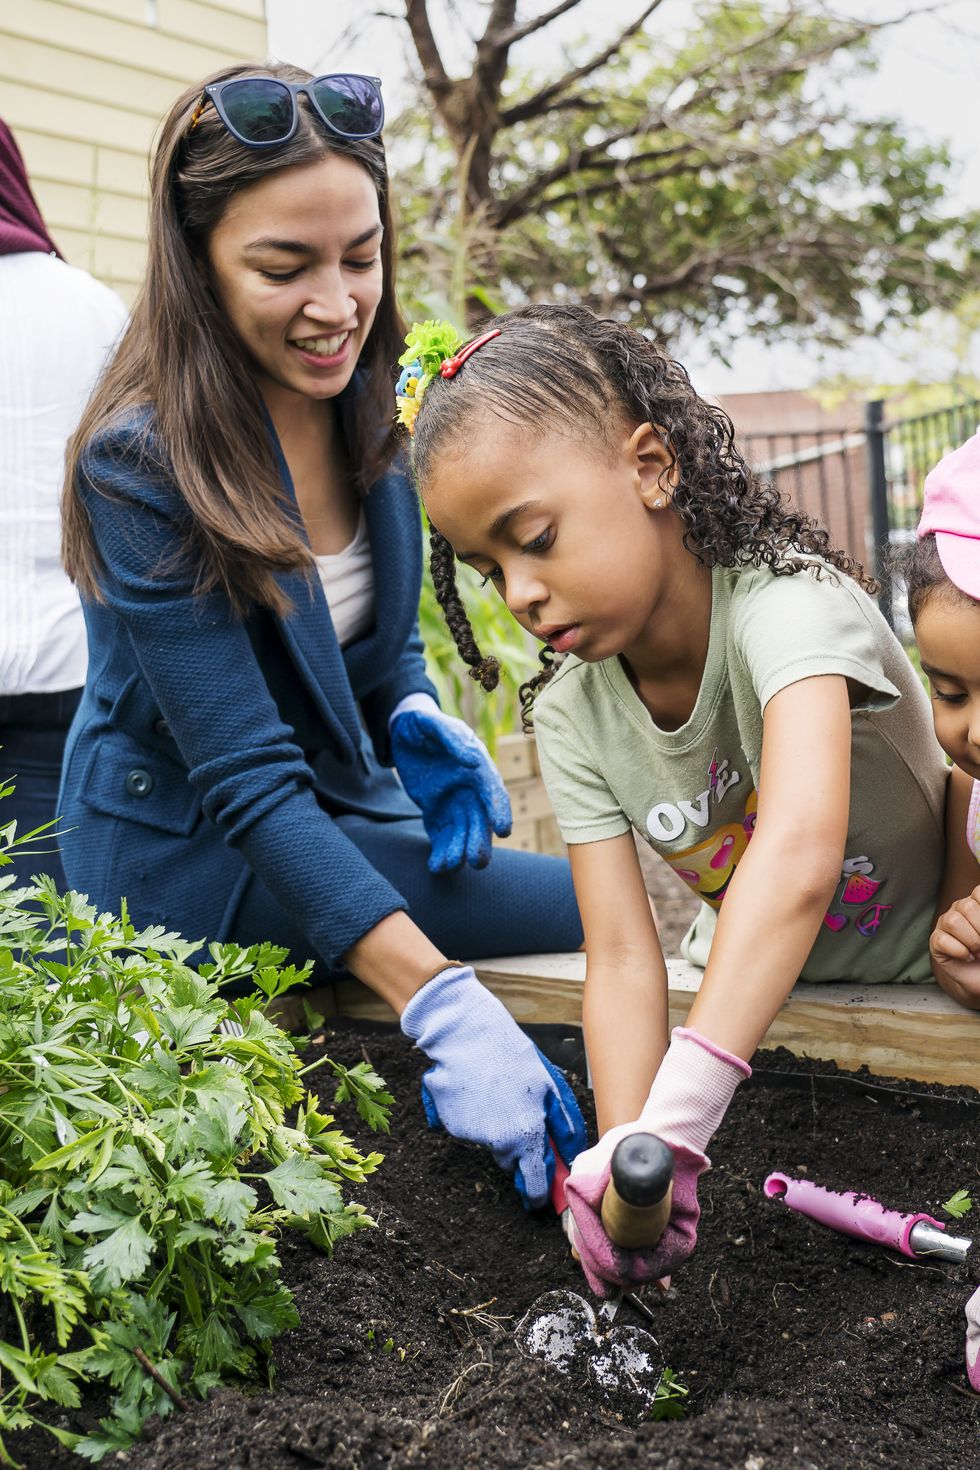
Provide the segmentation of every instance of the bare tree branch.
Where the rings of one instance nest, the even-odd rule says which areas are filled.
[[[791,61],[784,60],[739,71],[737,77],[723,76],[703,87],[698,87],[692,95],[670,110],[668,115],[671,122],[732,87],[736,82],[742,88],[778,78],[794,72],[804,72],[812,66],[860,40],[872,30],[872,25],[863,23],[841,38],[830,38],[825,42],[808,50],[795,53]],[[710,66],[712,70],[720,62],[727,62],[754,49],[754,43],[745,43],[715,59]],[[702,68],[702,76],[709,68]]]
[[[445,69],[432,29],[427,9],[427,0],[406,0],[405,14],[414,46],[423,70],[423,77],[426,87],[434,97],[448,92],[453,84]]]
[[[703,158],[681,161],[643,174],[631,175],[622,166],[618,176],[568,190],[559,195],[546,197],[538,201],[536,208],[541,211],[552,209],[562,205],[598,198],[614,192],[645,188],[671,178],[699,172],[706,165]]]
[[[579,5],[582,0],[560,0],[553,8],[539,16],[520,25],[513,27],[499,38],[499,43],[508,48],[516,44],[535,32],[545,27],[563,14]]]
[[[582,197],[594,197],[608,190],[609,184],[583,190],[579,186],[557,196],[544,197],[551,186],[577,174],[613,171],[629,176],[629,170],[639,164],[700,150],[702,156],[686,166],[693,172],[706,164],[716,164],[717,160],[705,156],[748,123],[758,122],[758,111],[747,109],[725,120],[725,124],[711,132],[691,131],[677,144],[636,153],[620,159],[608,152],[613,144],[650,131],[645,119],[632,127],[607,136],[587,148],[570,153],[552,167],[533,176],[518,190],[500,201],[492,215],[498,228],[517,221],[535,207],[551,207]],[[840,121],[839,113],[807,116],[805,128],[796,130],[780,144],[784,148]],[[726,154],[724,162],[733,163],[748,157],[771,156],[772,151],[756,143],[750,150],[740,149]],[[669,173],[643,176],[643,182],[651,182],[684,171],[671,168]]]
[[[685,75],[685,83],[696,81],[732,61],[776,39],[787,30],[799,13],[792,5],[783,17],[768,27],[750,36],[743,42],[732,47],[726,51],[708,58],[698,66],[690,66]],[[693,103],[693,98],[687,102],[673,110],[679,114],[687,110]],[[694,96],[706,95],[695,93]]]
[[[501,70],[501,75],[506,71],[508,47],[504,38],[512,28],[516,16],[517,0],[492,0],[490,11],[485,28],[477,44],[477,60],[474,73],[488,66]]]
[[[660,5],[663,0],[649,0],[643,11],[613,42],[589,60],[569,71],[523,102],[503,111],[501,115],[502,125],[508,126],[535,116],[548,109],[550,103],[578,81],[594,72],[609,61],[642,26]]]
[[[509,126],[553,110],[553,97],[609,61],[662,1],[656,1],[604,51],[579,68],[570,71],[529,98],[500,113],[501,126]],[[860,22],[844,35],[794,55],[791,62],[784,61],[738,73],[739,85],[755,79],[765,79],[803,70],[837,51],[853,44],[872,32],[894,22]],[[794,5],[787,14],[762,31],[690,68],[685,78],[686,82],[712,74],[776,39],[789,28],[800,13]],[[673,120],[700,106],[733,84],[731,76],[726,75],[695,91],[691,96],[665,114]]]
[[[783,278],[782,289],[793,297],[797,288],[786,277],[778,262],[783,261],[788,265],[818,259],[850,268],[865,255],[866,243],[850,234],[826,230],[809,236],[785,236],[772,240],[757,231],[729,241],[722,247],[691,255],[671,272],[657,276],[645,274],[641,283],[636,281],[636,263],[628,258],[610,238],[603,238],[603,246],[613,264],[630,277],[630,285],[615,292],[616,299],[624,303],[635,300],[652,302],[661,297],[720,275],[767,274],[774,280],[777,270]],[[910,287],[922,286],[921,260],[918,255],[898,249],[889,258],[889,273]],[[902,262],[908,259],[909,270],[902,270]]]
[[[748,163],[775,156],[781,149],[756,145],[726,153],[723,159],[712,158],[701,141],[691,140],[686,149],[696,151],[696,156],[678,159],[675,163],[644,173],[634,174],[629,170],[636,164],[650,161],[682,149],[655,151],[636,155],[626,160],[610,160],[601,167],[615,172],[616,177],[578,186],[557,195],[549,195],[534,201],[535,210],[549,210],[565,204],[596,198],[612,192],[633,190],[659,183],[668,178],[700,173],[705,168],[714,169]],[[798,133],[793,141],[797,141],[820,131],[820,127],[816,126]],[[529,205],[515,219],[530,213]],[[592,165],[593,172],[599,169],[600,165]]]
[[[549,108],[549,116],[564,112],[600,112],[608,105],[602,100],[597,98],[587,98],[583,96],[576,96],[557,101]]]
[[[631,133],[611,135],[600,144],[574,151],[552,168],[540,172],[509,196],[499,201],[493,213],[495,223],[499,229],[521,218],[537,205],[548,188],[576,174],[627,167],[630,163],[671,156],[679,152],[686,152],[697,145],[689,141],[663,149],[645,150],[643,154],[627,159],[618,159],[609,155],[607,150],[612,142],[635,134]],[[577,191],[573,191],[571,197],[576,197]]]
[[[937,4],[911,7],[896,16],[879,21],[855,22],[850,30],[830,37],[822,44],[796,54],[791,63],[783,62],[753,68],[738,74],[739,85],[763,81],[795,71],[801,72],[878,31],[901,23],[912,16],[929,13],[942,7],[946,0],[938,0]],[[690,68],[685,77],[685,82],[698,79],[778,38],[802,12],[796,5],[792,5],[784,17],[727,51],[708,59],[699,66]],[[720,78],[717,82],[698,89],[682,103],[669,111],[672,120],[701,105],[731,84],[729,78]]]

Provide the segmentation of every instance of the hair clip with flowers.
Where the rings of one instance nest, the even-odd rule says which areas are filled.
[[[487,342],[500,335],[500,329],[493,329],[465,345],[455,327],[445,321],[430,320],[413,325],[406,338],[406,350],[398,361],[403,370],[397,382],[395,390],[398,421],[412,434],[423,395],[430,382],[437,376],[452,378],[471,355]]]

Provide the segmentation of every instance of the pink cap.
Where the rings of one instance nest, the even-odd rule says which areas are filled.
[[[920,539],[930,532],[935,532],[937,549],[942,565],[951,582],[970,597],[980,600],[980,431],[961,446],[947,455],[930,471],[925,480],[923,508],[916,535]]]

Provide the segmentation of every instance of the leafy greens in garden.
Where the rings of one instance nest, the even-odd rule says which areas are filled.
[[[286,1229],[298,1229],[329,1254],[343,1237],[374,1222],[345,1192],[376,1170],[382,1155],[360,1153],[308,1089],[293,1041],[265,1014],[271,1002],[307,977],[310,967],[286,967],[283,949],[212,944],[209,964],[190,965],[199,945],[156,927],[137,931],[126,913],[101,915],[79,894],[60,895],[46,876],[26,888],[0,874],[0,1390],[0,1461],[13,1463],[3,1436],[38,1423],[91,1461],[132,1444],[151,1414],[163,1415],[232,1376],[271,1373],[271,1343],[298,1320],[292,1296],[281,1280],[276,1238]],[[350,1100],[370,1127],[386,1129],[390,1095],[367,1063],[349,1070],[324,1058],[338,1083],[335,1102]],[[57,1425],[60,1409],[78,1407],[82,1385],[102,1379],[112,1396],[110,1414],[84,1438]],[[0,828],[0,868],[10,864],[16,835],[12,824]],[[231,999],[220,991],[231,980],[251,993]],[[242,1035],[223,1034],[220,1024],[235,1020]]]

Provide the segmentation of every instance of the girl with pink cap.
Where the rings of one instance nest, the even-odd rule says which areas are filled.
[[[930,939],[931,967],[940,986],[963,1004],[980,1009],[980,431],[940,461],[926,478],[923,509],[914,546],[905,567],[909,609],[920,650],[922,669],[929,678],[936,736],[952,762],[946,809],[946,860],[938,904],[939,916]],[[966,1367],[971,1386],[980,1393],[980,1287],[967,1304]]]
[[[980,1009],[980,432],[941,460],[926,478],[923,511],[905,570],[910,611],[920,651],[922,667],[930,682],[936,736],[953,764],[947,791],[947,852],[937,911],[940,915],[929,942],[932,966],[938,984],[964,1005]]]

